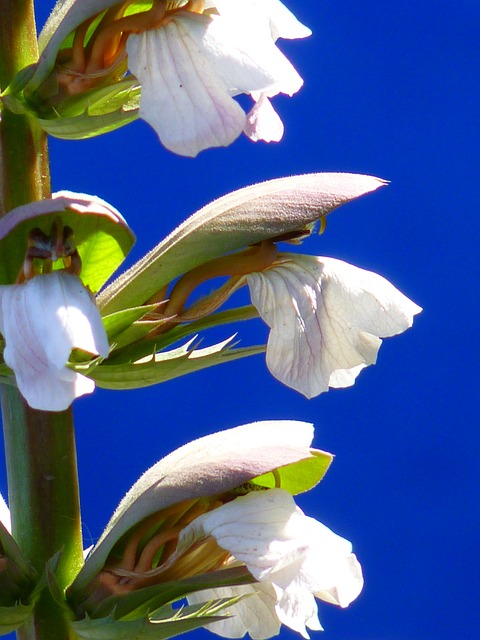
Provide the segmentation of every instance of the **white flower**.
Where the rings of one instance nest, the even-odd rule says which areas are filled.
[[[291,95],[299,90],[303,82],[291,64],[275,45],[277,37],[294,38],[305,37],[311,33],[277,0],[214,0],[205,2],[204,11],[199,13],[189,10],[189,4],[167,13],[161,26],[128,36],[127,47],[129,68],[138,78],[142,87],[140,116],[154,128],[165,147],[181,155],[195,156],[202,150],[210,147],[230,145],[244,129],[251,139],[278,139],[282,132],[277,115],[267,99],[281,92]],[[241,93],[252,94],[256,104],[248,118],[233,97]]]
[[[180,533],[177,553],[205,538],[213,537],[219,546],[231,554],[232,560],[244,564],[260,584],[204,591],[187,596],[190,603],[197,603],[216,598],[245,594],[251,595],[228,608],[233,617],[208,625],[210,630],[227,637],[241,637],[248,632],[252,638],[267,638],[277,634],[282,623],[308,638],[306,627],[318,630],[322,629],[317,614],[316,597],[345,607],[358,596],[363,586],[361,567],[352,552],[351,543],[335,534],[321,523],[303,514],[289,493],[280,489],[249,493],[197,518]]]
[[[412,325],[414,315],[422,310],[380,275],[356,267],[337,259],[289,254],[285,263],[264,271],[252,274],[247,277],[252,303],[271,330],[267,346],[267,366],[275,377],[290,387],[311,398],[333,387],[338,388],[353,385],[358,374],[364,367],[375,363],[382,337],[388,337],[403,332]]]
[[[59,411],[67,409],[76,397],[92,392],[95,386],[93,381],[66,367],[72,349],[77,348],[94,355],[108,356],[109,345],[99,312],[91,296],[77,276],[61,271],[38,276],[22,284],[0,286],[0,330],[5,340],[4,361],[14,371],[17,384],[22,394],[32,408],[49,411]]]

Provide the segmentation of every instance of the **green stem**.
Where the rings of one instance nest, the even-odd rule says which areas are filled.
[[[28,117],[16,115],[3,108],[0,102],[0,218],[11,209],[22,204],[48,197],[50,188],[48,155],[46,137]],[[36,32],[32,0],[0,0],[0,90],[4,90],[18,72],[38,59]]]
[[[61,556],[55,575],[60,588],[65,589],[73,580],[83,564],[83,559],[75,443],[71,410],[57,413],[31,410],[14,387],[2,385],[1,397],[10,503],[14,538],[40,576],[44,570],[46,562],[61,550]],[[60,640],[71,637],[63,612],[46,589],[37,603],[32,623],[21,630],[18,637],[27,640]]]
[[[2,412],[13,535],[24,553],[40,575],[44,572],[47,561],[60,551],[61,555],[56,576],[60,589],[65,589],[75,576],[83,562],[79,498],[72,411],[58,413],[37,411],[29,408],[15,387],[4,385],[1,389]],[[16,206],[50,196],[49,165],[46,137],[32,118],[7,111],[0,105],[0,217]],[[38,57],[34,16],[32,0],[0,0],[0,89],[8,86],[17,72],[36,61]],[[18,638],[25,640],[65,640],[73,637],[62,609],[56,602],[46,588],[39,599],[32,620],[17,632]]]

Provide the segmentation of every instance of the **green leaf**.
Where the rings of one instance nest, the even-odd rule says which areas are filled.
[[[109,86],[91,90],[70,98],[55,106],[51,113],[51,117],[39,117],[38,120],[41,127],[48,133],[58,138],[76,140],[89,138],[112,131],[137,119],[140,102],[140,88],[134,80],[130,79],[120,82],[115,82]]]
[[[158,306],[154,304],[152,305],[147,305],[130,309],[126,309],[106,316],[101,318],[110,342],[120,334],[124,332],[146,314],[155,309]]]
[[[128,307],[141,305],[163,287],[179,276],[212,259],[266,239],[274,239],[290,233],[301,232],[339,206],[386,184],[382,179],[354,174],[325,173],[290,177],[273,180],[235,191],[209,204],[189,218],[162,242],[103,291],[98,300],[99,306],[109,313]]]
[[[204,318],[172,328],[168,332],[152,337],[146,337],[149,332],[160,325],[164,321],[140,321],[131,325],[122,333],[115,337],[115,349],[109,357],[109,365],[129,363],[162,350],[174,343],[196,334],[201,331],[226,324],[258,318],[258,311],[250,305],[241,308],[231,309],[211,314]],[[138,309],[149,309],[149,307],[139,307]],[[138,343],[130,344],[138,340]]]
[[[35,604],[34,603],[26,605],[20,603],[10,607],[0,607],[0,635],[4,635],[16,630],[19,627],[32,615]]]
[[[160,612],[150,617],[146,616],[135,620],[117,620],[112,616],[99,619],[84,618],[84,620],[71,623],[72,628],[79,637],[88,640],[162,640],[173,637],[204,626],[207,624],[225,618],[217,613],[235,602],[239,598],[226,598],[198,605],[186,606],[177,610],[170,609],[166,612]]]
[[[0,265],[0,284],[11,284],[15,282],[24,260],[28,245],[28,234],[34,228],[39,228],[47,235],[54,220],[60,215],[63,224],[71,227],[74,232],[74,240],[82,261],[81,277],[84,284],[96,293],[122,262],[134,243],[134,236],[121,214],[103,200],[87,195],[68,192],[59,192],[50,199],[30,203],[14,209],[0,220],[0,254],[2,258]],[[63,263],[59,260],[52,265],[54,270],[63,268]]]
[[[117,365],[108,364],[108,360],[104,361],[87,374],[99,387],[111,389],[134,389],[153,385],[215,365],[224,363],[263,352],[265,348],[261,346],[234,349],[226,348],[232,337],[225,341],[207,348],[197,349],[190,349],[191,341],[181,348],[166,352],[159,353],[132,363]],[[82,373],[82,365],[71,365],[74,369]]]
[[[290,464],[252,479],[249,483],[267,488],[281,488],[286,490],[293,495],[308,491],[314,487],[325,475],[333,459],[333,455],[327,452],[319,450],[312,450],[311,452],[313,457]]]
[[[3,555],[5,556],[15,563],[20,572],[33,581],[35,576],[35,572],[14,539],[2,523],[0,521],[0,542],[3,549]]]
[[[137,618],[150,612],[155,611],[167,604],[177,601],[192,593],[208,589],[228,587],[255,583],[254,579],[245,567],[241,566],[192,577],[190,578],[163,583],[108,598],[99,604],[90,614],[90,618],[102,618],[112,615],[118,620]]]

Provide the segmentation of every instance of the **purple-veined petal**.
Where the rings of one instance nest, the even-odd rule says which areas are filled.
[[[412,325],[413,316],[422,310],[381,276],[332,258],[290,255],[285,263],[263,272],[249,275],[247,279],[253,304],[271,329],[267,347],[267,365],[272,374],[287,385],[301,392],[307,397],[313,397],[333,387],[344,387],[352,385],[361,369],[375,362],[382,337],[388,337],[403,332]]]
[[[207,32],[208,23],[205,19],[199,20],[199,16],[181,18],[184,14],[161,28],[130,36],[127,43],[130,70],[139,78],[142,85],[140,116],[154,128],[164,146],[178,154],[194,157],[204,148],[229,145],[241,132],[245,124],[245,115],[242,109],[230,96],[226,87],[208,62],[191,35],[192,30]]]

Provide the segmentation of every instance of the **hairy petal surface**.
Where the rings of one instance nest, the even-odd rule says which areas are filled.
[[[358,374],[364,367],[375,363],[382,337],[388,337],[403,332],[413,324],[413,316],[422,310],[389,282],[378,274],[361,269],[337,259],[297,255],[288,255],[284,264],[247,277],[252,303],[271,330],[267,347],[267,367],[276,378],[310,398],[327,391],[329,387],[345,387],[353,385]]]
[[[6,344],[4,355],[5,362],[14,372],[19,389],[32,408],[49,411],[61,411],[67,409],[76,397],[93,392],[94,382],[82,375],[66,367],[72,349],[77,348],[93,355],[108,356],[109,345],[99,312],[91,296],[77,276],[61,271],[57,271],[50,274],[38,276],[22,284],[0,286],[0,331],[4,336]]]
[[[274,612],[280,622],[308,637],[306,628],[321,629],[317,614],[315,596],[345,607],[358,596],[363,586],[363,579],[360,566],[352,552],[351,543],[337,535],[318,521],[304,515],[288,492],[278,489],[250,493],[201,516],[185,528],[180,535],[177,553],[181,552],[199,540],[210,536],[214,538],[219,546],[229,552],[235,560],[245,564],[252,575],[263,585],[271,585],[275,592],[275,600],[264,596],[272,591],[262,591],[259,603],[255,595],[239,603],[241,619],[244,625],[242,635],[247,631],[255,638],[271,637],[271,618]],[[228,631],[228,620],[217,627],[217,632],[228,637],[237,637],[242,625],[239,621]],[[262,628],[261,616],[254,615],[253,620],[247,616],[243,606],[248,608],[248,614],[258,614],[263,607],[270,606],[270,614],[264,618],[270,623]],[[210,592],[194,595],[196,602],[211,598]],[[239,594],[236,588],[228,593]],[[251,626],[247,626],[247,617]]]

